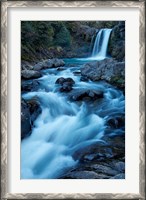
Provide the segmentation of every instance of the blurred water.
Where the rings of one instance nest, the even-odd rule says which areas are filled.
[[[125,105],[125,100],[122,92],[105,83],[101,82],[102,83],[84,82],[80,81],[80,77],[73,74],[74,70],[80,69],[80,65],[69,68],[66,67],[66,70],[58,71],[55,69],[50,69],[45,71],[45,75],[38,79],[41,85],[48,89],[49,92],[42,90],[38,92],[30,92],[23,94],[23,99],[30,99],[34,97],[38,98],[42,108],[42,112],[34,123],[34,127],[31,135],[28,137],[22,140],[21,147],[21,179],[41,179],[56,178],[63,173],[64,169],[71,167],[76,165],[78,161],[76,161],[72,158],[72,154],[75,150],[98,141],[102,140],[106,126],[106,120],[111,116],[124,113]],[[83,102],[80,104],[68,101],[67,96],[65,96],[58,91],[55,82],[60,77],[69,77],[73,78],[75,82],[74,89],[82,88],[89,89],[101,89],[104,93],[104,98],[95,105],[93,105]]]

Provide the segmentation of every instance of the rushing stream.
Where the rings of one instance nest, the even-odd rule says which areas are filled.
[[[80,76],[72,72],[79,71],[82,65],[79,61],[76,64],[72,65],[70,64],[76,60],[66,60],[65,70],[61,71],[57,71],[57,68],[44,70],[44,76],[38,79],[40,86],[40,90],[36,92],[29,92],[22,95],[25,100],[38,97],[42,111],[34,123],[34,127],[31,135],[28,137],[22,140],[21,149],[21,179],[40,179],[57,178],[68,168],[76,165],[79,161],[73,159],[72,154],[76,151],[83,147],[98,141],[102,141],[105,134],[106,122],[111,116],[124,114],[125,105],[125,99],[123,93],[106,83],[102,82],[97,83],[80,81]],[[68,94],[65,94],[58,91],[58,85],[54,83],[60,77],[71,78],[75,81],[75,85],[73,86],[73,90],[82,89],[94,89],[102,91],[104,95],[102,99],[92,102],[81,101],[81,102],[68,101]],[[109,134],[123,134],[124,130],[120,129],[118,132],[114,131]]]

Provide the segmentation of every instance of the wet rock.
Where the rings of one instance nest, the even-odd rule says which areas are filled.
[[[87,77],[83,76],[81,76],[80,81],[86,82],[90,81],[89,80]]]
[[[121,173],[115,176],[110,178],[111,179],[125,179],[125,174],[123,173]]]
[[[93,171],[94,170],[98,173],[100,173],[105,174],[109,176],[113,176],[117,175],[118,172],[110,167],[109,166],[105,166],[100,164],[93,164],[92,167]]]
[[[120,172],[125,172],[125,163],[121,161],[117,162],[114,164],[115,169]]]
[[[78,30],[78,37],[80,37],[84,38],[85,41],[91,41],[91,39],[93,36],[94,35],[95,35],[97,30],[95,29],[97,28],[92,28],[87,25],[81,25],[79,29]]]
[[[40,78],[41,77],[41,73],[37,71],[33,70],[22,70],[21,73],[21,77],[24,79],[31,79]]]
[[[107,122],[107,125],[111,127],[112,128],[120,128],[125,126],[125,116],[118,116],[114,118],[110,118]]]
[[[55,83],[56,84],[61,84],[61,85],[67,80],[65,78],[61,77],[57,79]]]
[[[34,123],[34,122],[41,113],[42,112],[40,104],[37,98],[33,97],[35,98],[33,98],[29,100],[27,100],[27,103],[29,107],[30,117],[32,126]]]
[[[31,134],[32,128],[32,127],[34,124],[34,122],[40,114],[42,110],[41,109],[40,104],[37,98],[33,98],[30,100],[26,100],[22,99],[21,102],[21,139],[23,139],[27,137]]]
[[[72,84],[75,84],[75,81],[71,78],[67,78],[66,77],[65,82],[68,82]]]
[[[65,64],[65,62],[61,59],[54,58],[56,59],[52,59],[51,61],[53,65],[53,67],[58,67],[66,65]]]
[[[31,131],[31,119],[30,115],[29,108],[28,104],[22,99],[21,102],[21,139],[22,139],[30,135]]]
[[[124,135],[120,135],[119,136],[118,131],[116,135],[105,135],[102,139],[106,142],[111,146],[120,150],[123,151],[124,154],[125,150],[125,135],[123,134]],[[110,131],[113,132],[113,130]]]
[[[98,174],[92,171],[86,171],[88,170],[84,171],[74,171],[67,174],[66,174],[62,177],[60,178],[67,179],[104,179],[108,177],[109,176],[101,175],[103,174]]]
[[[57,71],[62,71],[66,69],[63,67],[59,67],[58,66]]]
[[[77,76],[81,74],[81,71],[79,69],[78,71],[74,71],[73,74]]]
[[[71,78],[65,78],[61,77],[57,79],[55,83],[56,84],[57,84],[61,85],[60,90],[60,92],[70,92],[71,91],[73,86],[75,83],[75,81]]]
[[[37,63],[35,66],[34,64],[34,69],[38,71],[43,69],[47,68],[47,64],[46,66],[45,62],[41,62]]]
[[[125,152],[123,149],[124,148],[116,147],[118,146],[104,145],[99,143],[89,146],[85,147],[74,152],[73,155],[72,155],[75,160],[80,160],[82,162],[100,161],[103,161],[109,159],[113,159],[113,158],[117,159],[123,157]]]
[[[21,69],[22,70],[33,70],[34,69],[32,65],[28,64],[22,64]]]
[[[62,85],[66,82],[67,82],[73,85],[74,83],[75,85],[75,81],[71,78],[67,78],[61,77],[57,79],[55,83],[56,84],[58,84]]]
[[[34,80],[30,82],[28,81],[22,81],[21,84],[21,91],[24,92],[37,91],[39,89],[40,85],[39,81],[35,80]]]
[[[103,80],[107,81],[112,84],[114,83],[116,85],[123,88],[125,83],[125,77],[124,79],[125,73],[125,63],[123,62],[118,62],[115,60],[110,58],[106,58],[106,59],[99,61],[95,61],[88,63],[84,64],[84,66],[81,70],[81,74],[82,76],[87,78],[93,81],[96,81]]]
[[[70,82],[64,82],[62,85],[61,89],[60,87],[60,92],[70,92],[72,89],[73,84]]]
[[[87,98],[91,100],[95,100],[99,98],[103,98],[103,92],[98,90],[93,90],[79,89],[80,90],[75,90],[72,92],[71,92],[69,96],[70,100],[76,101],[85,100]]]
[[[35,65],[34,66],[35,71],[36,70],[40,70],[50,68],[55,68],[60,67],[65,65],[65,63],[62,59],[54,58],[55,59],[50,59],[40,62]]]

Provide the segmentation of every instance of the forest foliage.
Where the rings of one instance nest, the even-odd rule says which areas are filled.
[[[63,56],[67,55],[70,57],[76,56],[89,51],[90,49],[90,45],[92,37],[92,33],[90,33],[91,28],[92,29],[107,28],[111,28],[114,26],[119,22],[115,21],[75,21],[77,22],[69,21],[22,21],[21,24],[21,56],[22,60],[29,61],[34,61],[38,59],[39,60],[42,58],[47,58],[52,57],[56,54],[57,57],[65,57]]]

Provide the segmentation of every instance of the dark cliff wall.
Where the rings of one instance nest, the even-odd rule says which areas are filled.
[[[125,23],[126,22],[122,21],[117,24],[119,25],[116,25],[113,29],[110,37],[109,46],[108,50],[110,55],[117,60],[122,61],[126,60],[125,59]]]

